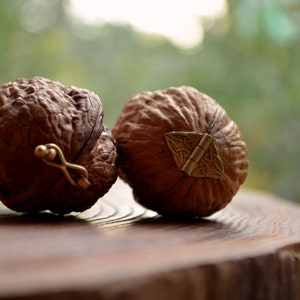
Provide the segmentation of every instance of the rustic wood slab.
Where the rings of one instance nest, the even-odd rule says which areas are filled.
[[[210,299],[250,300],[257,299],[300,299],[300,207],[267,193],[250,191],[242,189],[227,208],[204,220],[169,220],[141,207],[133,201],[130,188],[119,180],[107,195],[89,210],[83,213],[65,217],[60,217],[47,213],[33,215],[19,214],[0,206],[0,299],[11,299]]]

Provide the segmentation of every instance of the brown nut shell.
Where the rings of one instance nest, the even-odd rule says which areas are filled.
[[[224,110],[215,100],[193,88],[184,86],[177,88],[173,87],[163,91],[144,92],[135,96],[127,102],[112,131],[117,143],[119,159],[119,176],[133,188],[135,199],[143,205],[164,215],[189,217],[200,216],[207,216],[225,207],[237,192],[247,175],[248,162],[247,155],[247,147],[236,124],[231,120]],[[218,161],[214,164],[220,172],[214,171],[210,173],[212,166],[204,161],[198,169],[206,165],[207,172],[200,171],[199,176],[191,176],[179,168],[166,137],[169,133],[178,133],[183,136],[190,135],[206,136],[214,148],[210,148],[209,160],[213,161],[212,157],[218,157]],[[187,150],[179,146],[178,152]]]
[[[63,214],[73,211],[82,211],[93,205],[98,199],[106,193],[117,178],[117,169],[116,162],[117,156],[115,142],[111,134],[103,123],[103,110],[101,101],[95,94],[87,90],[74,87],[66,87],[57,82],[41,77],[36,77],[31,79],[21,78],[0,86],[0,199],[8,207],[17,211],[28,212],[50,210],[56,213]],[[90,187],[86,189],[71,185],[59,168],[55,168],[46,164],[34,154],[35,147],[53,142],[60,148],[67,162],[74,164],[78,164],[87,169]],[[71,176],[78,176],[71,169],[70,171]]]

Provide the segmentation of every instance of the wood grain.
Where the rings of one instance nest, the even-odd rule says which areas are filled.
[[[107,195],[88,211],[64,217],[60,217],[46,212],[34,215],[14,213],[1,205],[0,210],[0,299],[127,299],[256,299],[300,299],[300,208],[296,205],[264,192],[241,190],[228,207],[206,219],[182,220],[172,220],[164,218],[151,211],[145,209],[133,201],[130,188],[119,180]]]

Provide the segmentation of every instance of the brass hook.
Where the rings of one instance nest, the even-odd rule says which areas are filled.
[[[75,164],[69,163],[66,161],[62,151],[57,145],[53,143],[42,145],[37,146],[34,151],[35,156],[41,159],[45,164],[61,169],[67,179],[71,184],[75,186],[79,186],[84,189],[88,189],[91,184],[88,180],[88,171],[82,166]],[[80,173],[81,177],[75,182],[69,173],[68,169],[73,169]],[[54,160],[57,156],[61,163],[54,162]]]

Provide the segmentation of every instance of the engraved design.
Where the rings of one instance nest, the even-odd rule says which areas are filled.
[[[220,156],[217,145],[213,137],[207,133],[191,132],[169,132],[164,134],[169,149],[178,168],[186,173],[190,176],[195,177],[221,178],[224,174],[224,167]]]

